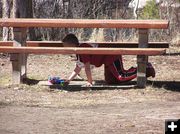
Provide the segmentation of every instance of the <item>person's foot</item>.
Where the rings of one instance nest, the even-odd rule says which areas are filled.
[[[81,77],[79,73],[76,77],[80,80],[84,80],[85,79]]]
[[[137,68],[136,67],[133,67],[129,68],[129,69],[124,71],[125,73],[131,75],[132,74],[136,74],[137,72]]]
[[[146,77],[153,77],[154,79],[156,72],[155,74],[155,70],[151,63],[147,63],[146,73]]]
[[[121,82],[126,82],[130,81],[138,76],[137,75],[136,73],[132,74],[126,73],[124,73],[122,74],[118,77],[118,80]]]

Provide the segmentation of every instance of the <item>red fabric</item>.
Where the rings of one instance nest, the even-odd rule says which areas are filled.
[[[105,80],[107,84],[117,84],[120,82],[118,80],[109,69],[107,66],[104,66],[104,72]]]
[[[116,59],[121,58],[121,56],[113,55],[92,55],[88,54],[90,55],[85,54],[81,54],[79,55],[78,55],[80,59],[81,62],[85,63],[90,62],[90,64],[97,66],[95,67],[100,67],[102,64],[109,65],[113,63]],[[86,43],[81,43],[79,47],[92,47],[91,45]]]
[[[112,66],[105,66],[104,70],[105,70],[104,74],[106,83],[109,84],[119,84],[125,82],[131,81],[133,79],[137,77],[136,73],[129,76],[123,76],[123,74],[119,74],[115,66],[114,67]],[[130,70],[126,70],[123,72],[121,73],[131,73],[131,71],[132,73],[132,69],[128,69]],[[136,71],[136,69],[133,70],[133,71]]]
[[[100,67],[103,63],[105,66],[105,79],[108,84],[117,84],[122,82],[126,82],[131,80],[135,78],[137,74],[125,77],[121,74],[125,72],[124,67],[123,69],[122,56],[120,55],[94,55],[80,54],[82,55],[77,55],[77,56],[81,62],[85,63],[89,62],[91,64],[97,66],[95,67]],[[79,47],[93,47],[89,44],[83,43],[82,45],[81,43]],[[117,61],[119,61],[118,64],[119,65],[115,65]]]
[[[138,76],[136,75],[138,74],[133,74],[133,75],[126,77],[119,76],[118,80],[120,81],[118,82],[126,82],[130,81]]]
[[[136,70],[138,69],[133,67],[127,70],[122,71],[125,73],[131,73],[133,74],[126,77],[122,77],[120,73],[119,77],[116,72],[112,70],[116,70],[109,67],[110,66],[105,66],[104,70],[106,71],[104,73],[105,77],[105,81],[109,84],[119,84],[123,82],[127,82],[135,78],[136,78],[136,74],[134,72],[138,71]],[[146,73],[146,77],[155,77],[155,70],[151,63],[147,63]],[[113,67],[112,65],[111,67]]]

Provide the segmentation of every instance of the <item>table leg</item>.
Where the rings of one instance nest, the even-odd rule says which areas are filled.
[[[12,84],[18,84],[22,83],[24,77],[25,79],[26,77],[26,68],[27,58],[27,54],[21,53],[22,54],[18,53],[13,53],[15,54],[11,54],[10,59],[12,63]],[[14,38],[13,47],[26,46],[26,29],[24,28],[13,28]]]
[[[142,55],[138,55],[137,58],[137,86],[140,88],[144,88],[146,87],[146,83],[147,79],[146,76],[146,65],[147,67],[148,56]],[[147,48],[148,46],[148,29],[139,29],[139,48]]]

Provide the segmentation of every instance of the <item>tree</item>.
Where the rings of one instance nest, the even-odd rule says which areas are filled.
[[[3,3],[2,10],[2,18],[12,18],[10,17],[17,18],[33,18],[33,0],[2,0],[2,5]],[[12,37],[9,36],[14,34],[10,33],[10,30],[11,32],[10,28],[4,27],[3,28],[3,40],[8,40]],[[30,28],[32,29],[29,29],[29,36],[30,40],[35,40],[35,33],[34,29]]]
[[[140,15],[141,18],[144,19],[159,19],[160,18],[159,15],[159,10],[157,5],[156,4],[156,0],[149,0],[151,1],[147,1],[145,7],[143,9],[141,14]]]
[[[26,9],[27,15],[26,13],[26,18],[33,18],[34,17],[33,14],[34,14],[33,9],[33,0],[27,0],[26,3],[27,8]],[[36,40],[36,38],[35,29],[33,28],[29,28],[29,39],[32,40]]]
[[[2,3],[2,18],[9,18],[10,16],[10,1],[8,0],[3,0]],[[3,27],[3,35],[2,39],[5,41],[7,41],[9,38],[9,28],[7,27]]]
[[[133,14],[135,19],[138,19],[138,17],[137,13],[139,4],[139,0],[136,0],[134,4],[135,4],[134,8],[133,9]]]

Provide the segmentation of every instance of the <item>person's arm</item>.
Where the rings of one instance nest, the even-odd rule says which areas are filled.
[[[90,67],[90,63],[88,62],[86,63],[85,64],[85,71],[87,78],[88,81],[87,86],[92,86],[92,76]]]
[[[76,66],[76,67],[70,76],[67,80],[66,82],[68,82],[68,83],[72,80],[80,73],[81,69],[80,67]]]

